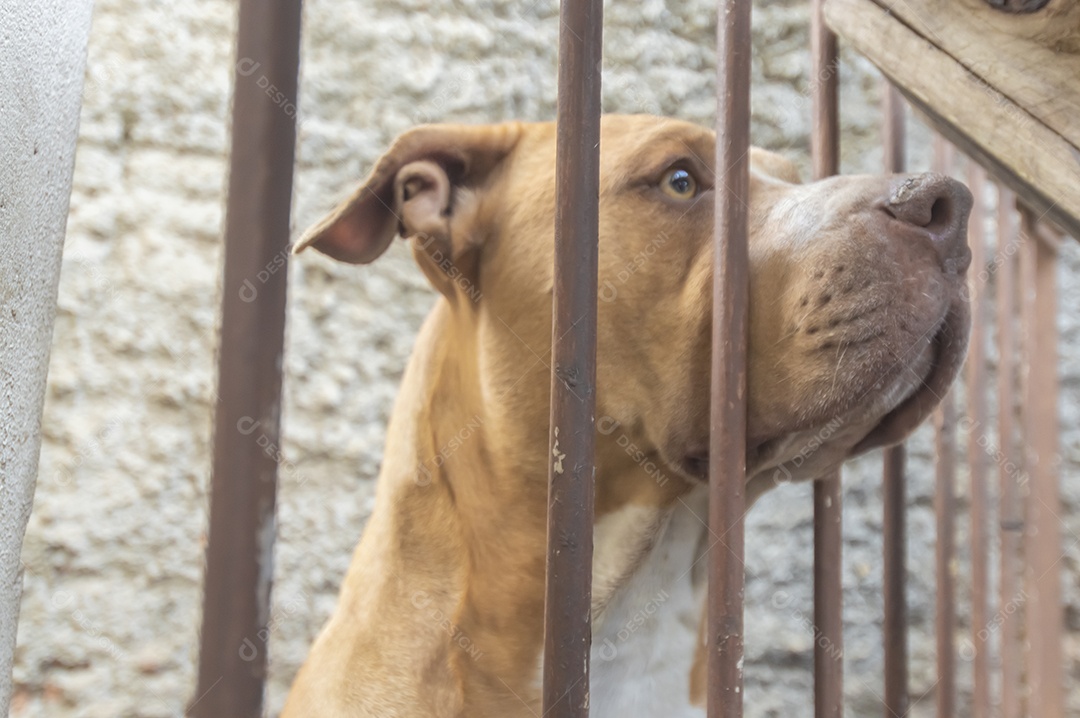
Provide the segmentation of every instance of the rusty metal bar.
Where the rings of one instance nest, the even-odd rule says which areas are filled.
[[[593,536],[597,288],[599,213],[598,209],[601,94],[602,0],[562,1],[560,8],[556,166],[556,197],[552,353],[549,486],[543,678],[543,713],[554,718],[587,718],[589,711],[589,663],[591,643],[591,588]]]
[[[814,621],[818,635],[814,643],[815,717],[820,718],[840,718],[843,714],[843,651],[842,528],[841,473],[839,469],[831,475],[819,478],[814,484]],[[824,18],[824,0],[814,0],[812,6],[811,30],[812,152],[814,179],[820,179],[837,174],[839,170],[839,135],[838,68],[839,60],[836,35],[826,26]]]
[[[936,614],[935,622],[938,678],[937,689],[937,718],[954,718],[956,689],[954,632],[956,626],[954,571],[954,518],[956,503],[954,489],[956,465],[955,432],[956,416],[954,398],[950,391],[943,399],[934,416],[936,435],[935,447],[936,461],[936,486],[934,500],[937,532],[936,551],[936,571],[937,589],[935,602]]]
[[[1019,224],[1019,249],[1017,258],[1019,350],[1020,369],[1019,374],[1019,440],[1024,479],[1021,486],[1022,513],[1024,517],[1024,532],[1021,538],[1022,578],[1025,602],[1023,634],[1024,667],[1022,695],[1025,715],[1031,716],[1031,707],[1038,699],[1030,694],[1039,681],[1031,673],[1033,666],[1032,654],[1036,647],[1032,640],[1038,641],[1040,633],[1032,630],[1035,619],[1030,613],[1036,608],[1030,594],[1032,574],[1030,533],[1032,529],[1031,494],[1032,451],[1030,446],[1033,429],[1031,398],[1035,347],[1035,319],[1034,308],[1036,249],[1030,235],[1030,221],[1025,221],[1024,212],[1026,205],[1018,200],[1015,207]]]
[[[883,78],[882,101],[882,113],[883,117],[882,136],[884,152],[883,161],[884,170],[888,173],[899,173],[905,171],[906,165],[906,127],[905,106],[903,98],[899,90],[889,81]]]
[[[1064,236],[1062,232],[1053,225],[1048,224],[1042,221],[1038,221],[1035,226],[1035,236],[1037,240],[1046,245],[1046,249],[1056,256],[1064,240]]]
[[[956,506],[955,483],[957,458],[955,432],[956,412],[954,395],[949,391],[934,414],[936,470],[934,503],[936,518],[936,538],[935,557],[937,590],[935,600],[935,625],[938,681],[936,691],[936,718],[954,718],[956,701],[956,659],[955,640],[956,618],[955,593],[955,516]],[[938,134],[934,138],[933,170],[946,174],[951,174],[953,162],[953,148]]]
[[[280,399],[287,271],[271,272],[253,298],[245,290],[260,272],[287,255],[295,138],[295,115],[284,110],[263,89],[268,83],[294,102],[297,95],[301,12],[301,0],[265,4],[256,0],[240,0],[228,197],[225,225],[225,254],[218,385],[219,400],[216,406],[209,525],[198,684],[191,711],[196,718],[256,718],[261,715],[267,662],[266,627],[269,621],[277,470],[275,458],[263,449],[266,443],[279,447]]]
[[[837,174],[839,170],[839,88],[838,75],[839,65],[837,37],[827,26],[824,19],[824,0],[813,0],[811,22],[811,78],[812,124],[811,145],[814,179],[820,179]]]
[[[748,241],[751,21],[750,0],[721,0],[718,9],[717,38],[717,112],[715,168],[715,214],[709,480],[710,484],[709,525],[711,534],[722,538],[709,552],[708,641],[708,718],[741,718],[743,711],[743,644],[745,475],[749,298]]]
[[[905,486],[906,448],[902,444],[885,449],[883,457],[883,591],[884,609],[883,632],[884,667],[884,715],[888,718],[898,718],[907,714],[909,705],[907,651],[906,560],[906,498]]]
[[[884,449],[883,459],[883,593],[884,605],[883,628],[884,675],[884,718],[899,718],[907,714],[909,704],[907,650],[906,556],[906,495],[905,478],[906,450],[903,444]],[[884,168],[887,173],[903,173],[906,163],[904,102],[900,93],[888,80],[883,80],[883,128]]]
[[[814,484],[814,622],[817,633],[814,643],[814,697],[816,718],[838,718],[843,715],[843,653],[842,610],[843,606],[842,583],[842,546],[841,477],[839,467],[832,475],[820,478]]]
[[[1025,560],[1028,570],[1029,602],[1027,611],[1029,714],[1041,718],[1064,718],[1064,675],[1061,638],[1064,634],[1061,588],[1061,508],[1057,471],[1059,444],[1059,423],[1057,413],[1058,381],[1058,357],[1056,256],[1051,246],[1037,239],[1036,220],[1029,210],[1021,211],[1021,281],[1025,316],[1030,333],[1025,339],[1027,374],[1024,391],[1026,465],[1030,475]]]
[[[1021,592],[1020,556],[1024,522],[1020,492],[1014,415],[1016,408],[1015,377],[1015,361],[1016,253],[1018,238],[1015,220],[1015,195],[1003,185],[998,185],[998,203],[997,218],[998,236],[997,253],[1001,263],[998,270],[996,303],[998,333],[997,342],[999,360],[997,377],[998,391],[998,426],[999,448],[1003,459],[999,463],[999,511],[1000,561],[999,612],[1001,623],[1000,655],[1001,659],[1001,718],[1023,718],[1021,685],[1022,645],[1020,614],[1024,601]]]
[[[983,272],[986,265],[985,250],[985,173],[978,164],[969,160],[968,183],[973,196],[973,207],[968,227],[968,238],[972,259],[968,278],[971,295],[972,326],[967,361],[967,422],[972,428],[967,437],[967,456],[970,484],[971,618],[971,655],[973,666],[972,718],[987,718],[990,713],[990,645],[986,638],[989,622],[989,543],[987,527],[989,509],[987,454],[977,438],[987,430],[988,414],[986,399],[986,329],[989,319]]]

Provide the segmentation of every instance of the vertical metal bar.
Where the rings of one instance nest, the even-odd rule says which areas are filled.
[[[934,500],[937,532],[936,551],[936,640],[938,680],[937,689],[937,718],[953,718],[955,711],[955,659],[954,636],[956,619],[955,608],[954,565],[954,515],[956,501],[954,491],[956,461],[955,434],[956,415],[953,395],[950,391],[943,399],[934,416],[936,432],[936,487]]]
[[[1054,248],[1036,236],[1036,220],[1028,210],[1021,214],[1022,252],[1027,258],[1028,271],[1022,272],[1023,292],[1032,334],[1025,341],[1027,369],[1024,404],[1027,410],[1024,425],[1030,482],[1025,556],[1029,574],[1029,603],[1027,611],[1029,714],[1041,718],[1064,718],[1062,637],[1064,633],[1061,593],[1061,542],[1060,525],[1061,507],[1057,474],[1059,431],[1057,411],[1058,381],[1058,355],[1056,261]]]
[[[985,172],[974,161],[969,161],[968,181],[973,197],[973,208],[968,227],[968,238],[972,256],[969,278],[972,324],[967,361],[967,388],[966,395],[968,424],[974,427],[967,437],[967,454],[970,482],[971,619],[971,637],[973,672],[972,718],[987,718],[990,711],[989,663],[991,647],[984,637],[989,624],[989,558],[987,528],[988,510],[987,465],[985,453],[976,434],[986,431],[988,419],[986,400],[986,361],[985,354],[986,332],[989,316],[982,275],[985,265]]]
[[[883,536],[884,550],[883,581],[884,605],[883,637],[884,659],[884,714],[886,718],[899,718],[907,715],[909,704],[907,660],[906,554],[906,524],[905,487],[906,449],[903,444],[885,449],[883,460]]]
[[[290,0],[267,4],[254,0],[240,1],[227,211],[225,223],[225,256],[218,385],[219,401],[216,405],[209,527],[198,684],[191,712],[200,718],[255,718],[261,715],[267,654],[264,629],[269,621],[277,463],[264,449],[264,440],[279,446],[280,398],[286,290],[286,271],[271,272],[252,299],[244,289],[263,270],[288,253],[289,227],[295,136],[294,115],[283,110],[263,89],[267,83],[295,101],[297,95],[301,10],[301,0]]]
[[[820,718],[838,718],[843,715],[843,680],[842,583],[841,476],[838,468],[835,472],[814,482],[814,622],[818,634],[814,643],[814,683],[815,717]]]
[[[708,641],[708,718],[741,718],[743,705],[743,669],[744,541],[747,380],[746,350],[748,342],[749,294],[748,237],[751,23],[752,3],[748,0],[721,0],[718,9],[717,44],[717,97],[714,267],[709,474],[710,488],[709,523],[711,533],[722,538],[709,552]]]
[[[1021,511],[1024,517],[1024,532],[1021,537],[1022,575],[1025,597],[1024,623],[1022,628],[1025,671],[1023,675],[1022,697],[1024,714],[1034,718],[1031,709],[1039,700],[1031,693],[1038,683],[1038,678],[1031,675],[1034,664],[1032,656],[1040,634],[1032,630],[1034,603],[1031,599],[1031,548],[1030,533],[1032,529],[1031,495],[1032,451],[1030,446],[1033,430],[1031,398],[1035,347],[1034,325],[1035,262],[1036,247],[1030,224],[1025,218],[1021,203],[1017,201],[1016,206],[1020,240],[1017,260],[1019,349],[1020,368],[1019,373],[1019,440],[1024,479],[1021,489]]]
[[[883,632],[884,668],[884,718],[899,718],[907,714],[909,703],[907,653],[906,555],[906,499],[905,478],[906,450],[903,444],[885,449],[883,459],[883,582],[884,604]],[[904,104],[899,91],[887,80],[883,80],[883,126],[884,168],[887,173],[902,173],[905,168],[905,123]]]
[[[1021,505],[1014,415],[1016,408],[1015,377],[1015,341],[1016,271],[1015,252],[1018,238],[1015,220],[1015,195],[1002,185],[998,185],[998,238],[997,251],[1001,264],[998,270],[996,303],[998,335],[998,426],[999,448],[1004,459],[999,464],[1000,587],[999,594],[1001,629],[1000,651],[1001,659],[1001,718],[1022,718],[1021,681],[1022,642],[1020,614],[1024,601],[1021,594],[1020,555],[1024,519]]]
[[[812,129],[811,144],[814,179],[820,179],[837,174],[839,170],[839,108],[838,95],[839,89],[838,74],[839,66],[837,36],[826,26],[824,18],[824,0],[813,0],[811,23],[811,44],[812,62],[811,69]]]
[[[883,164],[885,173],[899,173],[905,171],[906,165],[906,130],[905,105],[901,93],[889,80],[883,78],[883,101],[882,105],[883,125],[882,132],[884,153]]]
[[[838,718],[843,715],[842,556],[842,525],[841,478],[839,469],[831,475],[819,478],[814,485],[814,622],[819,634],[814,644],[815,714],[817,718]],[[814,0],[812,7],[811,45],[812,63],[811,67],[813,116],[811,145],[815,180],[837,174],[839,167],[838,49],[836,36],[826,25],[824,19],[824,0]]]
[[[955,490],[956,456],[955,435],[956,413],[954,396],[950,391],[943,399],[934,416],[935,431],[936,483],[934,500],[937,538],[935,553],[937,590],[935,600],[936,619],[935,624],[938,675],[936,709],[937,718],[953,718],[955,712],[956,684],[955,674],[956,669],[955,634],[956,619],[955,596],[955,519],[956,501]],[[935,135],[933,164],[936,171],[947,174],[952,170],[953,148],[939,135]]]
[[[602,0],[562,1],[560,9],[556,169],[555,264],[554,268],[549,485],[543,686],[543,712],[555,718],[587,718],[589,711],[589,663],[591,643],[591,587],[593,538],[594,466],[598,236],[599,159],[601,98]]]

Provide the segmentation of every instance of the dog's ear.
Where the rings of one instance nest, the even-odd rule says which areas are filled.
[[[416,238],[416,254],[424,270],[440,290],[446,292],[443,280],[455,255],[450,229],[458,190],[479,185],[516,145],[521,133],[519,122],[488,126],[442,125],[420,126],[399,136],[357,190],[326,217],[306,232],[295,245],[295,252],[311,247],[337,260],[352,263],[369,263],[380,257],[397,233],[406,238]],[[438,256],[437,267],[426,266],[424,255],[429,259]]]

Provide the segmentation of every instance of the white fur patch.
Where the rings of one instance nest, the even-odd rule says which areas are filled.
[[[591,660],[590,715],[594,718],[704,718],[705,710],[689,704],[689,681],[703,601],[704,585],[694,587],[693,578],[702,572],[692,570],[706,544],[701,543],[707,515],[704,486],[678,502],[666,517],[653,515],[661,520],[652,548],[642,557],[631,577],[613,594],[594,620]],[[613,549],[621,530],[644,519],[642,507],[628,506],[597,524],[597,560],[593,571],[602,575],[605,549]]]

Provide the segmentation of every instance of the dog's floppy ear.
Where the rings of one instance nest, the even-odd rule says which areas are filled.
[[[351,263],[370,263],[382,254],[397,233],[406,238],[417,237],[422,250],[429,253],[441,250],[446,258],[452,259],[449,231],[456,189],[480,184],[485,178],[514,147],[521,133],[520,123],[497,125],[427,125],[414,128],[398,137],[357,190],[326,217],[306,232],[295,246],[296,253],[310,246],[335,259]],[[421,266],[431,277],[430,268]]]

